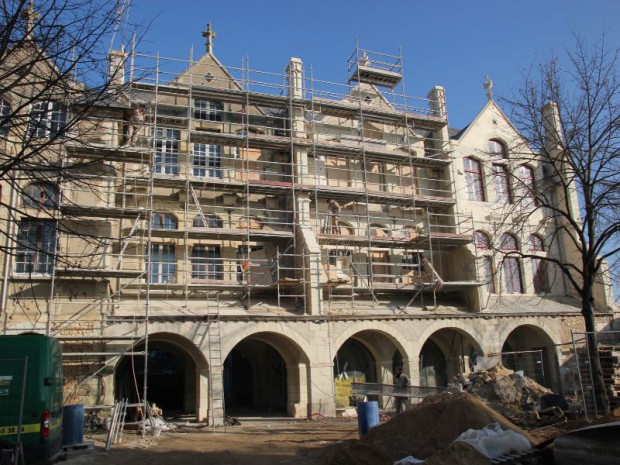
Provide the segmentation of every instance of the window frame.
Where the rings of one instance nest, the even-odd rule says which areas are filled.
[[[223,118],[223,114],[224,108],[221,102],[212,100],[204,99],[194,99],[194,118],[199,120],[206,121],[210,121],[221,122]]]
[[[486,202],[486,195],[484,187],[484,176],[482,163],[479,159],[472,157],[465,157],[463,160],[463,166],[465,178],[467,197],[468,200]]]
[[[525,208],[532,206],[538,206],[538,201],[536,193],[536,180],[534,168],[524,163],[517,168],[517,175],[521,188],[522,193],[521,206]],[[527,176],[523,176],[524,172],[528,174]]]
[[[190,260],[191,266],[191,277],[192,281],[222,281],[224,278],[224,269],[221,251],[221,246],[208,244],[195,244],[192,248]]]
[[[178,221],[175,215],[171,213],[167,212],[153,212],[151,222],[151,226],[153,229],[168,230],[174,230],[178,229]]]
[[[504,160],[508,159],[508,153],[506,145],[504,142],[498,139],[489,139],[488,144],[488,149],[490,157],[496,160]]]
[[[175,244],[153,243],[151,245],[151,269],[149,273],[149,282],[155,284],[172,284],[176,283],[177,268],[176,249]]]
[[[480,230],[474,231],[474,236],[473,240],[475,248],[479,250],[492,250],[491,244],[491,240],[488,234]],[[479,240],[479,238],[482,239],[483,240]]]
[[[192,150],[192,172],[195,177],[211,178],[222,179],[222,146],[217,144],[194,143]]]
[[[481,266],[483,273],[483,277],[485,285],[487,292],[492,293],[496,293],[493,258],[489,255],[485,255],[481,257]]]
[[[172,128],[156,128],[155,133],[155,154],[153,166],[154,172],[158,174],[175,175],[179,175],[179,157],[180,135],[180,130]]]
[[[56,184],[49,182],[34,182],[29,184],[24,188],[22,198],[22,206],[26,208],[36,208],[45,207],[56,208],[59,206],[60,198],[60,192]],[[30,190],[36,190],[40,193],[38,196],[31,195]]]
[[[32,138],[64,138],[63,130],[64,132],[67,126],[68,112],[67,107],[56,101],[40,101],[34,102],[31,106],[29,117],[29,133]]]
[[[57,242],[57,229],[54,221],[30,219],[22,219],[19,223],[17,232],[14,271],[17,274],[31,274],[51,275],[55,266]]]
[[[9,118],[11,113],[11,104],[9,100],[0,97],[0,137],[7,137],[10,127],[10,122]]]
[[[505,202],[509,204],[513,204],[513,198],[508,168],[505,164],[497,163],[492,163],[493,179],[493,183],[494,185],[496,202]]]

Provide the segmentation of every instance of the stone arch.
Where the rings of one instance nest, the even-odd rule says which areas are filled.
[[[437,328],[425,337],[419,351],[420,385],[434,387],[446,387],[452,378],[460,373],[473,371],[478,357],[483,354],[483,350],[477,338],[472,336],[471,332],[457,325],[445,326]]]
[[[283,334],[281,326],[269,323],[243,330],[235,333],[234,340],[229,340],[226,347],[221,354],[225,355],[224,364],[223,389],[228,414],[250,416],[257,415],[261,416],[275,414],[297,417],[306,416],[309,402],[310,364],[307,350],[288,334]]]
[[[178,334],[168,332],[150,333],[148,342],[147,391],[147,400],[160,406],[166,411],[188,414],[195,414],[197,421],[205,418],[207,413],[208,387],[207,377],[208,363],[204,355],[190,339]],[[142,398],[144,389],[144,357],[123,356],[117,363],[114,370],[114,390],[116,398],[129,398],[132,403]],[[145,350],[145,343],[140,341],[131,348],[135,351]]]

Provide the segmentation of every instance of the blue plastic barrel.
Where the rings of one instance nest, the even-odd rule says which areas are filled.
[[[364,437],[370,429],[380,423],[379,414],[379,407],[377,401],[368,401],[366,402],[358,402],[357,404],[358,426],[360,437]]]
[[[62,446],[69,446],[83,443],[84,416],[84,408],[83,404],[75,404],[71,405],[65,405],[63,409],[62,436]]]

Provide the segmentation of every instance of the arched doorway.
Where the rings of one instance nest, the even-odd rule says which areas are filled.
[[[431,387],[447,387],[451,379],[460,373],[466,373],[475,370],[475,361],[478,355],[482,355],[482,351],[477,342],[468,334],[458,328],[444,328],[433,333],[425,342],[421,350],[419,358],[420,374],[420,385]]]
[[[515,371],[523,371],[525,375],[546,387],[552,388],[557,385],[557,366],[553,341],[542,329],[529,325],[524,325],[516,328],[508,335],[502,347],[501,356],[503,365]]]
[[[307,393],[307,386],[300,386],[300,376],[307,376],[300,371],[307,370],[308,361],[296,344],[279,334],[264,332],[255,334],[239,342],[229,353],[224,362],[224,392],[226,415],[252,417],[261,416],[287,416],[296,415],[296,410],[308,400],[302,398],[302,393]]]
[[[207,371],[206,361],[192,342],[176,334],[159,333],[149,336],[148,355],[146,370],[147,392],[147,401],[162,408],[165,416],[193,415],[200,420],[206,416],[206,402],[199,400],[206,395],[201,390],[200,374]],[[141,355],[132,356],[128,355],[121,358],[115,369],[114,378],[114,391],[115,399],[126,399],[131,403],[136,403],[142,400],[144,392],[145,357]],[[136,352],[144,351],[145,347],[142,342],[131,349]]]

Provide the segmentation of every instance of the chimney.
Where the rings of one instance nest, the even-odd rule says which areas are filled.
[[[125,52],[123,47],[120,51],[116,50],[111,51],[109,55],[109,80],[111,85],[122,86],[125,82],[125,65],[127,58],[127,53]]]

